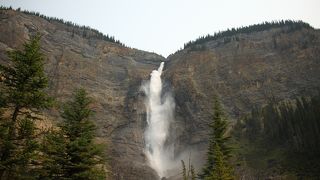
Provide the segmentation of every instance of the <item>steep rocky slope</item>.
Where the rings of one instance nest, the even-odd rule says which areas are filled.
[[[169,66],[166,73],[166,77],[171,83],[174,90],[177,104],[176,115],[176,123],[173,128],[177,139],[176,148],[178,152],[187,148],[196,149],[199,154],[196,154],[197,160],[205,154],[207,143],[208,122],[212,111],[212,105],[214,94],[218,95],[229,115],[231,121],[231,125],[249,111],[255,106],[262,106],[272,99],[278,101],[286,99],[290,99],[300,96],[311,96],[317,94],[320,87],[320,31],[309,28],[304,28],[293,31],[287,31],[288,27],[284,26],[280,28],[275,28],[268,30],[246,34],[238,34],[224,38],[209,41],[199,44],[200,48],[187,48],[169,57]]]
[[[0,63],[6,63],[7,58],[6,51],[15,48],[21,48],[23,43],[35,32],[40,32],[42,36],[41,42],[42,50],[46,57],[45,64],[45,70],[49,79],[49,85],[48,92],[59,101],[65,101],[71,94],[74,89],[80,87],[84,87],[94,99],[95,120],[98,125],[99,136],[108,143],[109,151],[115,179],[156,179],[154,171],[147,166],[145,157],[143,153],[143,133],[145,122],[143,118],[144,109],[143,99],[138,100],[139,88],[143,79],[147,80],[151,70],[157,67],[164,58],[155,54],[124,47],[118,44],[92,38],[84,38],[76,34],[72,36],[72,30],[65,25],[54,21],[51,22],[42,18],[14,11],[2,11],[0,15]],[[58,119],[57,109],[48,112],[52,119]]]
[[[237,34],[232,36],[227,40],[223,38],[208,41],[201,44],[201,48],[195,49],[190,47],[175,53],[166,59],[156,54],[129,48],[91,36],[84,36],[79,33],[74,33],[74,29],[56,21],[50,21],[39,17],[10,10],[0,10],[0,63],[7,63],[7,57],[5,52],[13,48],[21,48],[23,43],[35,32],[40,32],[42,36],[41,43],[43,52],[46,56],[46,62],[45,66],[49,81],[48,92],[59,101],[65,101],[76,87],[85,87],[95,100],[93,107],[96,112],[95,119],[98,126],[99,135],[103,141],[108,142],[111,165],[113,169],[113,179],[157,179],[156,174],[147,164],[143,149],[144,145],[143,132],[146,124],[145,119],[145,108],[143,102],[144,95],[140,91],[141,82],[148,79],[151,70],[157,67],[161,61],[166,61],[164,76],[166,88],[173,91],[176,102],[176,120],[171,126],[169,143],[173,141],[177,158],[181,152],[192,152],[193,162],[198,167],[202,164],[206,150],[207,142],[208,123],[211,119],[213,95],[217,94],[228,112],[232,122],[248,112],[252,106],[265,104],[269,98],[280,100],[293,98],[297,96],[315,94],[320,87],[320,32],[311,28],[303,28],[299,30],[286,32],[286,26],[247,34]],[[59,119],[57,108],[44,113],[52,119]],[[82,32],[77,28],[75,32]],[[91,35],[95,33],[90,31]]]

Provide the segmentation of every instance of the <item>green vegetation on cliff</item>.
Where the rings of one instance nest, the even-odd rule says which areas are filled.
[[[302,21],[284,20],[280,20],[282,21],[265,22],[260,24],[256,24],[244,27],[228,29],[226,31],[222,31],[217,33],[214,33],[214,35],[210,35],[202,36],[195,40],[191,41],[188,42],[184,44],[184,49],[189,48],[193,50],[203,50],[204,48],[205,47],[201,45],[204,43],[222,38],[224,39],[224,42],[228,42],[231,40],[230,37],[239,34],[247,34],[255,32],[263,31],[268,30],[274,28],[280,28],[284,27],[288,28],[284,31],[286,32],[290,32],[302,29],[303,28],[312,28],[309,24]]]
[[[70,21],[65,21],[65,20],[53,17],[49,17],[44,15],[37,12],[29,11],[25,10],[21,11],[21,10],[19,7],[16,11],[24,13],[30,15],[36,16],[45,19],[50,22],[56,22],[61,23],[67,26],[69,31],[71,32],[72,37],[76,34],[84,38],[104,40],[109,42],[116,43],[122,46],[126,46],[118,40],[117,40],[112,36],[106,35],[99,31],[88,26],[82,26],[77,24]],[[0,12],[1,14],[1,10],[15,10],[11,8],[13,7],[8,7],[0,6]]]
[[[242,143],[247,142],[246,153],[244,149],[240,150],[240,153],[249,161],[249,165],[255,165],[256,169],[267,169],[271,170],[276,168],[283,173],[291,173],[299,177],[316,177],[320,176],[318,169],[320,168],[320,125],[319,121],[320,117],[320,96],[316,96],[311,98],[298,98],[292,101],[286,101],[278,102],[272,101],[262,108],[254,108],[250,114],[242,120],[239,120],[235,127],[235,137],[239,139]],[[261,161],[257,162],[257,157],[259,157]]]

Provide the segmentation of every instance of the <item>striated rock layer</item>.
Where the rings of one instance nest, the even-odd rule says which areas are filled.
[[[94,119],[98,126],[99,139],[108,142],[108,150],[113,179],[138,180],[150,180],[158,178],[154,170],[149,167],[143,151],[144,147],[143,135],[146,123],[146,114],[143,100],[144,96],[140,89],[141,81],[149,79],[150,71],[158,67],[161,61],[166,61],[163,75],[165,80],[164,88],[171,89],[175,96],[176,106],[175,122],[170,127],[170,138],[167,143],[173,142],[177,159],[182,158],[181,153],[190,154],[193,162],[198,168],[203,162],[207,146],[208,123],[212,113],[212,99],[214,94],[218,94],[232,121],[249,111],[255,105],[264,105],[270,97],[278,100],[289,99],[299,96],[315,94],[320,87],[320,31],[310,28],[289,32],[283,31],[286,27],[246,34],[238,34],[233,36],[227,41],[223,38],[203,43],[201,49],[186,48],[170,56],[166,59],[159,55],[122,46],[118,44],[75,33],[73,28],[56,21],[50,21],[39,17],[10,10],[0,10],[0,63],[7,63],[6,51],[15,48],[21,48],[24,42],[37,32],[41,33],[42,52],[46,55],[45,68],[49,81],[48,92],[59,101],[65,101],[76,87],[84,87],[94,99],[93,107],[96,112]],[[57,108],[44,113],[53,119],[59,119]],[[94,32],[86,32],[86,35]],[[77,33],[82,30],[76,29]]]

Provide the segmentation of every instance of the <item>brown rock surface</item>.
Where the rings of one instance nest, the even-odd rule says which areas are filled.
[[[147,165],[143,150],[144,145],[143,138],[143,131],[145,123],[144,116],[145,110],[142,98],[138,99],[139,89],[142,79],[147,79],[151,70],[155,68],[162,61],[166,61],[163,57],[155,54],[125,47],[118,44],[96,39],[84,38],[77,35],[72,36],[72,34],[65,25],[55,22],[51,22],[39,17],[13,11],[5,11],[1,10],[0,17],[0,62],[5,64],[7,60],[6,51],[15,48],[21,49],[24,42],[37,30],[42,36],[41,40],[42,50],[46,57],[45,64],[45,70],[49,79],[49,85],[48,92],[59,101],[63,102],[69,97],[74,89],[80,87],[84,87],[94,99],[95,120],[98,126],[99,135],[107,140],[111,158],[111,162],[115,179],[156,179],[155,172]],[[48,113],[52,116],[57,117],[57,110],[53,110]]]
[[[320,30],[311,29],[303,29],[291,32],[283,32],[284,27],[248,34],[239,34],[231,37],[231,42],[224,42],[223,38],[201,44],[206,48],[197,51],[187,48],[168,57],[169,66],[165,73],[167,80],[170,81],[174,90],[176,102],[176,121],[174,126],[176,149],[177,153],[189,148],[200,154],[195,154],[195,163],[198,164],[198,160],[203,158],[205,154],[207,145],[208,123],[211,118],[213,97],[215,93],[219,96],[232,122],[251,110],[252,106],[260,106],[265,104],[272,98],[278,100],[291,99],[298,96],[311,96],[317,94],[320,88]],[[200,160],[199,164],[204,161]]]

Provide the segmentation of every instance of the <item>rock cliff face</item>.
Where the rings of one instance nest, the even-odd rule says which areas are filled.
[[[169,66],[165,73],[167,80],[171,83],[175,93],[176,103],[176,121],[174,127],[176,147],[177,154],[187,148],[194,150],[200,154],[195,154],[196,163],[205,155],[207,144],[208,123],[211,119],[213,96],[218,95],[229,115],[231,121],[231,126],[238,119],[252,109],[253,106],[261,106],[266,104],[270,100],[274,98],[278,100],[290,99],[301,96],[309,96],[317,94],[320,87],[320,31],[312,29],[303,29],[291,32],[284,32],[285,27],[247,34],[239,34],[232,36],[230,41],[225,41],[223,38],[203,43],[201,48],[197,50],[190,48],[185,49],[169,57]],[[200,164],[204,160],[200,160]]]
[[[144,146],[143,137],[145,122],[144,116],[145,111],[142,96],[139,96],[139,89],[142,80],[147,80],[152,69],[156,68],[161,62],[166,60],[163,57],[155,54],[125,47],[118,44],[112,43],[97,39],[84,38],[76,34],[72,36],[72,32],[65,25],[55,22],[50,22],[42,18],[13,11],[1,11],[0,18],[0,62],[5,63],[7,59],[6,51],[15,48],[21,48],[23,43],[33,34],[37,31],[41,33],[42,52],[46,55],[45,68],[49,81],[49,85],[48,92],[59,101],[64,101],[69,98],[72,92],[75,88],[84,87],[94,99],[95,120],[98,126],[99,136],[108,142],[109,151],[115,179],[156,179],[155,172],[147,165],[143,150]],[[48,114],[56,119],[58,116],[57,110],[51,110]]]
[[[284,32],[282,28],[278,28],[249,34],[240,34],[233,36],[230,41],[226,41],[222,38],[204,43],[202,48],[198,50],[187,48],[172,55],[166,59],[156,54],[125,47],[121,45],[94,38],[83,37],[78,34],[74,34],[71,29],[64,24],[34,16],[10,10],[0,10],[0,63],[7,63],[7,57],[5,52],[13,48],[21,48],[23,43],[35,32],[40,32],[42,36],[41,42],[42,50],[46,57],[45,69],[49,80],[48,92],[59,101],[65,101],[76,87],[84,87],[95,100],[93,107],[96,111],[95,120],[98,126],[98,132],[101,139],[108,142],[111,165],[113,169],[112,179],[139,180],[157,179],[157,175],[148,165],[143,151],[144,145],[143,134],[145,126],[145,109],[143,101],[144,96],[140,91],[141,82],[148,79],[150,72],[158,66],[161,61],[166,61],[164,76],[167,87],[172,88],[176,102],[176,119],[171,128],[171,136],[169,141],[174,142],[176,155],[190,148],[194,156],[194,163],[200,166],[203,162],[207,143],[207,123],[211,119],[212,99],[215,93],[220,97],[224,106],[228,112],[231,120],[235,120],[250,110],[252,106],[265,104],[268,99],[275,98],[279,100],[292,98],[298,96],[315,94],[320,87],[320,32],[311,28],[306,28],[291,32]],[[53,119],[59,119],[57,108],[44,113]]]

